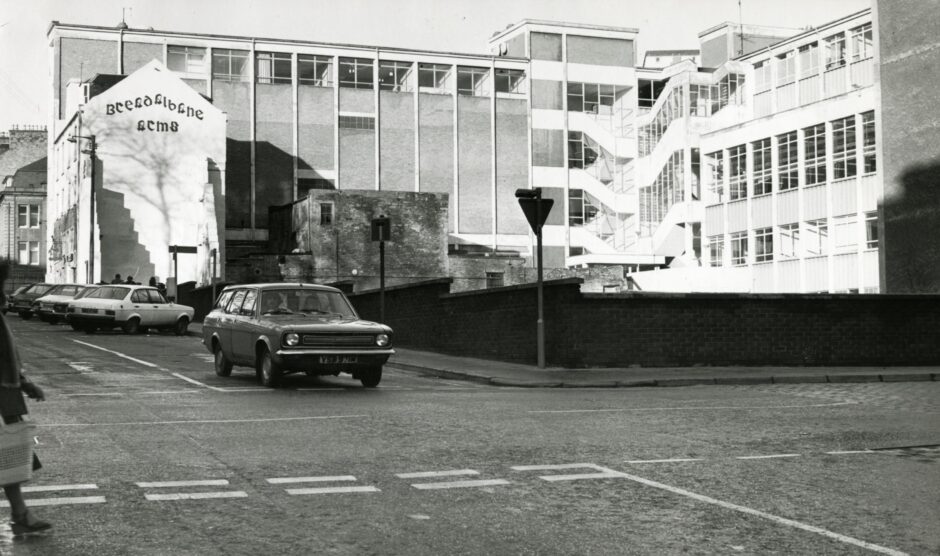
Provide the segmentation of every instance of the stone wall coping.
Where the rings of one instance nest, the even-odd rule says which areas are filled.
[[[513,285],[492,288],[489,288],[450,293],[442,295],[442,298],[449,298],[482,295],[495,292],[503,292],[517,290],[537,289],[537,282],[535,282]],[[543,280],[543,287],[550,287],[582,284],[585,281],[579,277],[571,277],[562,279],[548,280]]]
[[[889,300],[931,299],[940,300],[940,294],[921,293],[903,294],[874,294],[822,293],[741,293],[719,292],[694,292],[688,293],[672,292],[627,291],[629,292],[605,293],[586,293],[582,294],[585,299],[638,298],[667,299],[746,299],[769,300],[777,299],[796,300],[804,299],[827,300]]]
[[[444,277],[409,283],[385,287],[385,292],[400,290],[410,289],[410,288],[427,286],[437,284],[449,284],[453,283],[453,278],[449,277]],[[373,288],[375,289],[362,290],[351,294],[347,294],[348,297],[370,294],[375,294],[380,292],[380,288]]]

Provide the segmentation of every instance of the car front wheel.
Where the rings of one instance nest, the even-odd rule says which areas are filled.
[[[269,350],[266,347],[262,349],[258,359],[257,368],[259,380],[262,385],[266,387],[277,387],[280,381],[282,374],[282,368],[273,359]]]
[[[382,366],[375,366],[361,373],[359,377],[363,386],[369,388],[374,388],[380,383],[382,376]]]
[[[227,359],[220,345],[216,345],[214,353],[214,365],[217,376],[224,377],[230,376],[232,371],[233,366],[232,362]]]
[[[33,313],[29,311],[21,311],[20,310],[19,315],[23,320],[29,320],[33,317]]]

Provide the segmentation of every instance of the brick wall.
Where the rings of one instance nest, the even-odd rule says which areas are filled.
[[[642,292],[614,294],[581,294],[579,278],[545,282],[546,364],[573,368],[596,367],[719,365],[830,365],[940,365],[940,345],[935,338],[940,326],[940,295],[843,295],[655,294]],[[450,278],[390,288],[386,292],[386,321],[395,331],[395,345],[463,356],[534,364],[536,357],[536,288],[533,284],[452,294]],[[363,318],[378,319],[378,291],[367,291],[349,296]]]

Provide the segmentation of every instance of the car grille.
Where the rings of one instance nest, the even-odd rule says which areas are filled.
[[[58,303],[53,305],[53,311],[57,313],[63,313],[67,312],[67,307],[68,307],[66,303]]]
[[[301,341],[302,345],[307,346],[327,347],[338,346],[346,346],[369,347],[374,346],[374,336],[363,334],[304,334]]]

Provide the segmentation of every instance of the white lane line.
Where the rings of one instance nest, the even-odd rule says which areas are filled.
[[[327,494],[340,493],[369,492],[380,492],[379,488],[372,486],[353,486],[349,487],[324,487],[312,488],[290,489],[285,489],[289,495]]]
[[[396,474],[397,477],[405,479],[443,477],[451,476],[474,475],[479,475],[479,471],[468,469],[461,470],[436,471],[404,473]]]
[[[518,471],[547,470],[564,469],[587,468],[597,468],[596,464],[586,463],[575,463],[571,464],[558,464],[536,465],[512,466],[511,469]]]
[[[144,395],[151,395],[174,394],[186,394],[201,393],[197,390],[170,390],[168,391],[145,391],[137,392],[137,394]]]
[[[654,481],[649,480],[641,477],[596,466],[596,467],[618,475],[626,479],[655,488],[668,491],[706,503],[769,520],[778,524],[785,525],[821,535],[845,543],[877,552],[894,556],[908,556],[904,552],[885,547],[794,520],[778,516],[744,506],[720,500]]]
[[[43,506],[66,505],[89,504],[97,504],[106,502],[105,496],[90,496],[88,497],[66,497],[52,498],[26,499],[27,506]],[[3,499],[0,503],[0,508],[9,508],[9,502]]]
[[[675,458],[671,459],[666,459],[644,460],[628,460],[624,463],[633,464],[660,463],[670,463],[687,462],[691,462],[702,461],[702,458]]]
[[[150,501],[194,500],[201,499],[234,498],[243,498],[248,496],[246,492],[242,491],[228,491],[224,492],[210,492],[188,493],[151,494],[146,494],[145,498]]]
[[[759,455],[751,456],[739,456],[735,459],[744,460],[768,459],[779,458],[785,458],[800,457],[802,454],[789,453],[784,454]]]
[[[145,488],[160,488],[173,487],[196,486],[222,486],[229,485],[229,480],[220,479],[218,480],[200,480],[178,481],[152,482],[139,482],[135,483],[138,487]]]
[[[220,391],[220,388],[208,385],[177,373],[171,371],[156,364],[146,361],[100,346],[79,340],[73,339],[73,342],[106,352],[148,367],[154,368],[191,383],[211,390]]]
[[[195,420],[155,421],[120,422],[110,423],[61,423],[41,424],[37,423],[37,426],[45,428],[66,427],[122,426],[137,425],[165,425],[188,424],[211,424],[234,423],[252,423],[275,422],[321,420],[364,418],[368,415],[338,415],[336,416],[285,417],[281,418],[239,419]]]
[[[48,485],[24,486],[20,489],[25,493],[32,492],[45,492],[65,490],[85,490],[98,489],[97,484],[73,484],[71,485]]]
[[[597,409],[550,410],[533,410],[527,412],[529,413],[574,413],[629,412],[652,411],[689,410],[752,410],[775,409],[801,408],[820,407],[829,407],[849,405],[854,405],[858,402],[836,402],[832,403],[797,405],[759,406],[702,406],[690,407],[686,406],[678,407],[623,408]]]
[[[837,451],[833,451],[825,452],[825,454],[836,455],[859,454],[873,454],[878,453],[873,450],[866,449],[864,450],[857,450]]]
[[[356,476],[345,475],[343,476],[328,476],[306,477],[267,478],[266,481],[271,484],[284,484],[310,482],[322,482],[345,481],[356,481]]]
[[[62,394],[62,397],[74,397],[97,396],[110,396],[121,397],[125,395],[124,393],[72,393],[70,394]]]
[[[490,480],[476,480],[456,481],[446,482],[424,483],[417,483],[410,485],[417,489],[424,490],[437,489],[464,488],[488,486],[506,485],[511,483],[503,479],[492,479]]]
[[[67,365],[80,373],[88,373],[93,372],[93,367],[86,362],[68,362]]]

